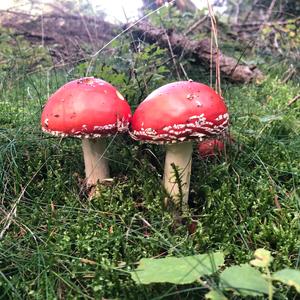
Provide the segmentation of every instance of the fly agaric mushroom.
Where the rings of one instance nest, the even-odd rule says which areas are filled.
[[[198,151],[199,155],[201,158],[205,158],[219,156],[223,153],[225,148],[224,141],[217,139],[209,139],[198,143]]]
[[[130,135],[133,139],[151,143],[162,144],[167,144],[163,182],[166,190],[173,199],[175,206],[187,206],[190,181],[192,154],[193,149],[192,140],[196,140],[200,141],[213,136],[218,136],[227,130],[229,117],[226,106],[222,98],[212,89],[209,86],[189,80],[176,82],[165,85],[152,92],[137,108],[132,118]],[[176,179],[174,175],[174,167],[175,165],[179,173]],[[180,185],[178,181],[178,177],[180,178]]]
[[[107,161],[103,154],[106,148],[105,137],[121,132],[128,131],[131,115],[131,111],[127,102],[115,87],[103,80],[92,77],[87,77],[72,81],[64,85],[55,92],[48,100],[42,113],[41,120],[42,130],[53,135],[63,137],[74,137],[81,138],[84,158],[86,178],[86,183],[88,187],[93,186],[99,181],[109,177],[109,169]]]

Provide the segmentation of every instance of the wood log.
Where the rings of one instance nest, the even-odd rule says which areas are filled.
[[[144,40],[149,43],[157,43],[160,47],[167,48],[171,45],[173,53],[178,56],[190,57],[194,59],[196,63],[209,67],[211,58],[214,66],[215,66],[217,59],[217,53],[216,49],[211,49],[210,41],[209,39],[205,39],[198,41],[191,41],[186,36],[176,33],[172,30],[167,30],[155,27],[147,23],[144,22],[139,24],[132,29],[132,34],[136,37]],[[222,76],[232,81],[237,82],[245,83],[257,80],[261,80],[263,76],[262,72],[254,65],[250,65],[240,64],[237,59],[226,55],[219,51],[219,59],[220,69]]]
[[[94,53],[115,36],[122,29],[118,26],[107,22],[100,18],[65,14],[49,13],[42,16],[33,16],[29,14],[3,11],[0,17],[0,24],[5,27],[14,28],[15,34],[22,35],[31,42],[48,47],[50,52],[58,66],[90,58],[89,54]],[[215,49],[211,49],[210,44],[210,40],[206,39],[198,41],[192,41],[184,35],[175,33],[173,30],[166,31],[165,29],[156,27],[144,22],[141,22],[132,28],[132,34],[136,37],[144,40],[149,43],[156,43],[161,47],[172,49],[174,55],[194,58],[196,64],[200,64],[209,68],[211,57],[215,66],[217,59],[217,53]],[[222,76],[234,82],[249,82],[263,77],[262,73],[256,66],[252,66],[241,64],[234,58],[225,55],[219,51],[220,69]],[[90,52],[86,49],[89,44]],[[131,25],[126,24],[126,28]]]

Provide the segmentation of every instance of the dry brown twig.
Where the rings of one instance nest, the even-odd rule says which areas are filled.
[[[1,223],[4,223],[4,225],[0,233],[0,240],[2,240],[4,236],[4,235],[9,228],[13,220],[16,216],[17,210],[17,206],[24,195],[26,188],[23,188],[21,193],[13,205],[9,213],[3,210],[4,214],[6,214],[6,215],[1,221]]]
[[[206,14],[205,16],[198,20],[193,24],[192,24],[188,30],[186,30],[184,34],[187,35],[193,31],[207,20],[207,19],[208,18]]]
[[[181,80],[180,74],[178,68],[176,60],[172,47],[172,45],[171,45],[169,37],[166,31],[165,30],[165,34],[168,44],[168,46],[172,59],[176,73],[178,81],[179,80]]]
[[[280,81],[285,84],[286,83],[297,73],[296,68],[292,65],[290,65],[290,66],[286,72],[285,71],[282,77],[284,78]]]
[[[216,56],[215,61],[215,67],[216,77],[215,90],[220,94],[218,95],[222,96],[221,83],[220,62],[220,54],[218,42],[218,35],[217,24],[213,9],[211,5],[209,0],[207,0],[208,9],[211,22],[211,52],[211,58],[210,67],[211,69],[210,74],[211,78],[210,79],[212,85],[212,69],[213,63],[214,47],[215,49]]]
[[[297,95],[292,99],[288,102],[288,106],[290,106],[295,103],[300,99],[300,94]]]
[[[28,187],[29,186],[40,171],[43,168],[50,158],[50,156],[40,167],[33,175],[24,187],[23,187],[19,196],[16,200],[14,204],[12,206],[10,212],[6,212],[4,209],[3,212],[6,216],[1,220],[1,223],[4,223],[4,225],[0,233],[0,240],[3,239],[4,236],[6,232],[10,227],[13,222],[15,222],[14,219],[17,215],[17,206],[18,206],[26,191]],[[24,225],[24,227],[28,228]]]

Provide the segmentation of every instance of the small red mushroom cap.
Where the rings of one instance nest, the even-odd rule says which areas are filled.
[[[210,157],[219,156],[223,153],[225,146],[224,141],[216,139],[210,139],[202,141],[198,144],[198,148],[199,156],[202,158],[206,158]]]
[[[212,136],[219,135],[227,130],[229,118],[227,108],[221,96],[208,86],[200,83],[195,82],[191,81],[181,81],[168,84],[161,87],[151,93],[137,108],[132,118],[130,135],[136,140],[146,141],[152,143],[171,143],[182,142],[193,139],[202,140]]]
[[[87,77],[72,81],[64,85],[55,92],[48,100],[42,113],[41,119],[42,131],[59,136],[67,136],[93,138],[110,135],[128,130],[131,117],[131,111],[128,103],[115,87],[103,80],[92,77]]]

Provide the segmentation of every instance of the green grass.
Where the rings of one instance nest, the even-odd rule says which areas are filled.
[[[5,224],[5,214],[17,203],[16,215],[0,243],[0,299],[134,299],[200,299],[207,291],[198,284],[179,286],[164,284],[138,286],[132,281],[128,272],[136,267],[136,262],[143,257],[156,257],[170,254],[181,256],[220,250],[226,252],[226,265],[248,262],[255,249],[262,247],[269,249],[276,258],[272,268],[278,270],[286,266],[299,269],[300,257],[299,237],[300,233],[300,170],[300,108],[299,103],[287,107],[287,102],[299,92],[299,85],[292,82],[281,84],[278,70],[266,71],[269,75],[261,85],[224,85],[225,95],[231,117],[231,133],[235,143],[228,145],[226,156],[212,160],[202,160],[194,153],[191,188],[192,215],[197,224],[196,231],[190,235],[187,224],[177,225],[170,213],[163,209],[164,194],[160,184],[164,151],[163,147],[150,145],[142,146],[126,136],[115,137],[107,150],[114,182],[101,188],[101,196],[89,201],[82,188],[80,181],[84,176],[83,162],[80,141],[73,139],[58,139],[41,133],[39,122],[42,106],[49,95],[72,76],[63,72],[41,73],[21,76],[18,80],[3,80],[0,96],[0,200],[1,230]],[[294,299],[294,290],[279,289],[277,293],[278,299]],[[154,86],[161,82],[175,80],[168,74],[149,82]],[[117,83],[124,94],[131,95],[121,77]],[[138,89],[136,82],[130,82],[130,88]],[[138,99],[130,99],[133,107]],[[105,73],[107,80],[114,77]]]

